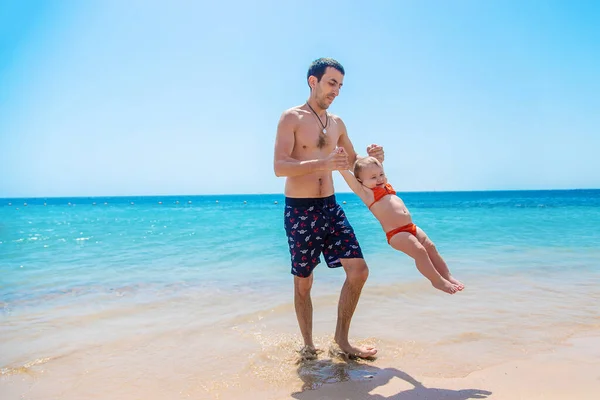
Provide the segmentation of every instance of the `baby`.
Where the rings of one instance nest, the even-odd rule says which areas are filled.
[[[417,268],[425,277],[429,279],[435,288],[451,294],[463,290],[464,286],[461,282],[452,277],[447,266],[435,246],[422,229],[413,224],[410,213],[404,203],[396,194],[395,190],[388,182],[381,163],[376,158],[368,156],[363,158],[358,158],[354,166],[354,176],[349,170],[339,170],[349,186],[369,208],[373,214],[377,218],[386,234],[388,243],[395,249],[403,252],[414,259]],[[337,151],[344,152],[343,147]]]

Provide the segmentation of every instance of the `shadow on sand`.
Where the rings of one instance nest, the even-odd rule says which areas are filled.
[[[428,388],[406,373],[394,368],[381,369],[368,364],[352,361],[339,362],[334,359],[324,360],[305,361],[299,364],[297,371],[303,382],[302,392],[293,393],[292,397],[299,400],[334,399],[369,400],[451,400],[484,399],[491,395],[490,391],[475,389],[453,390],[437,388]],[[389,383],[394,378],[400,379],[414,387],[409,389],[400,391],[387,397],[379,394],[370,394],[374,390]],[[348,382],[343,389],[338,385],[330,385],[337,382]]]

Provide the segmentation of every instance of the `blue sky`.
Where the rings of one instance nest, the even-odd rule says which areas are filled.
[[[600,188],[600,6],[594,1],[375,1],[368,7],[343,1],[251,2],[133,1],[8,1],[0,2],[0,197],[244,193],[282,193],[284,180],[273,175],[272,160],[276,126],[282,110],[305,102],[309,91],[304,77],[311,61],[324,55],[338,59],[346,69],[344,88],[330,110],[343,118],[356,148],[363,154],[368,143],[379,143],[386,149],[386,173],[399,191],[573,188]],[[349,191],[342,178],[336,175],[336,189]]]

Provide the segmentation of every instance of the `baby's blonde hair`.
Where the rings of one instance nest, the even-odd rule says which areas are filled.
[[[364,168],[365,168],[370,165],[374,164],[382,168],[382,164],[375,157],[369,156],[365,156],[367,157],[357,157],[357,159],[354,165],[354,176],[358,179],[360,178],[360,174]]]

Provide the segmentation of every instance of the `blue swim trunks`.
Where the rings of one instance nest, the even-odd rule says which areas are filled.
[[[340,205],[336,202],[335,195],[323,198],[285,198],[284,225],[287,236],[292,265],[291,274],[301,277],[308,277],[320,262],[320,256],[322,252],[328,267],[333,268],[342,266],[339,258],[363,258],[363,254],[353,229]]]

